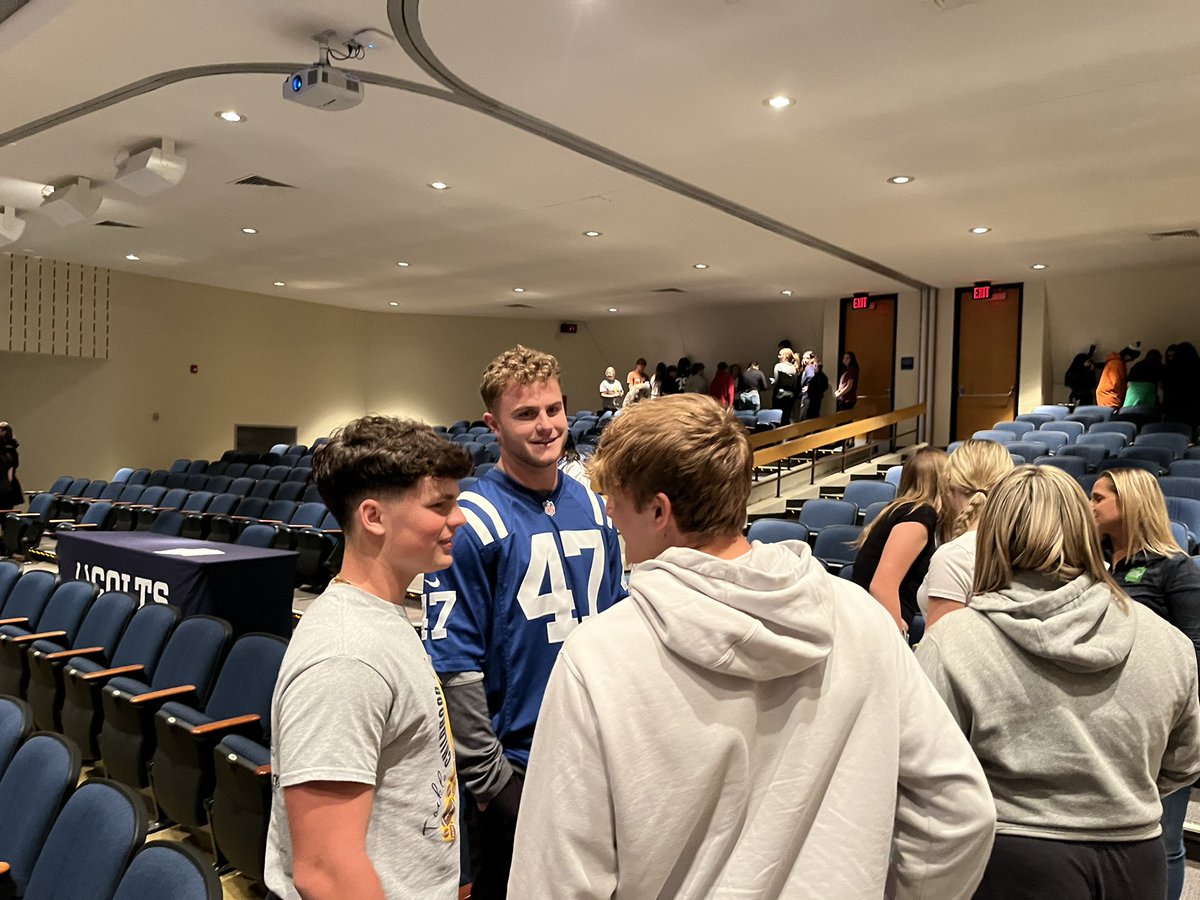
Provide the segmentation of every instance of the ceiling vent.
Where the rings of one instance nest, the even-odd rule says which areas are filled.
[[[528,304],[520,303],[513,303],[507,304],[507,308],[516,309],[533,309],[534,307]]]
[[[121,222],[113,220],[107,220],[95,223],[94,223],[96,227],[107,227],[116,228],[137,229],[144,227],[139,225]]]
[[[655,293],[677,293],[681,294],[686,292],[685,290],[673,287],[665,288],[656,289],[651,292]]]
[[[1182,230],[1167,231],[1148,234],[1149,241],[1155,242],[1164,240],[1185,239],[1196,239],[1200,238],[1200,231],[1193,229],[1186,229]]]
[[[295,186],[281,182],[259,175],[253,175],[253,174],[229,183],[238,185],[277,188],[295,189]]]

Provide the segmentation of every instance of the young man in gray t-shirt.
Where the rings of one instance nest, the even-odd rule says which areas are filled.
[[[459,886],[458,789],[451,734],[441,687],[402,605],[406,590],[417,574],[445,569],[451,562],[452,536],[465,519],[457,504],[457,479],[470,473],[468,454],[419,423],[369,415],[346,426],[314,454],[314,477],[322,497],[343,529],[345,546],[341,572],[304,615],[285,654],[272,705],[273,802],[266,861],[267,887],[286,900],[337,898],[380,900],[456,898]]]

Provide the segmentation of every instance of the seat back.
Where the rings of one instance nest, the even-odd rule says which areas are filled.
[[[879,514],[889,503],[881,500],[867,505],[863,511],[861,523],[864,527],[872,523]]]
[[[895,465],[888,468],[885,473],[885,481],[890,484],[894,485],[898,489],[900,483],[902,478],[903,470],[903,465]]]
[[[129,484],[145,484],[150,474],[150,470],[147,468],[139,468],[134,470],[126,481]]]
[[[87,611],[75,638],[74,645],[82,648],[89,647],[102,647],[107,649],[104,659],[108,659],[115,650],[116,645],[122,633],[128,624],[136,606],[132,597],[128,594],[117,591],[105,591],[98,596]]]
[[[309,466],[294,466],[288,471],[287,481],[299,481],[307,484],[312,481],[312,468]]]
[[[144,483],[147,486],[164,485],[170,473],[165,470],[159,469],[151,472]]]
[[[232,514],[233,510],[243,497],[234,493],[224,493],[214,496],[208,506],[206,512],[215,515],[227,515]]]
[[[1168,475],[1160,478],[1158,482],[1163,494],[1167,496],[1183,497],[1200,500],[1200,478],[1187,477],[1176,475]]]
[[[1135,445],[1123,448],[1117,452],[1116,457],[1122,459],[1139,459],[1151,461],[1159,466],[1160,474],[1165,474],[1169,468],[1174,458],[1170,448],[1142,445]]]
[[[0,859],[8,863],[18,895],[25,895],[39,854],[64,803],[78,781],[81,764],[80,752],[71,740],[63,736],[46,732],[38,732],[29,737],[17,750],[0,780],[0,820],[6,824],[0,831]]]
[[[181,533],[185,515],[179,511],[171,510],[159,514],[154,520],[150,529],[151,533],[179,537]]]
[[[1036,429],[1048,422],[1055,421],[1055,417],[1047,415],[1030,413],[1017,416],[1014,421],[1023,422],[1028,422]]]
[[[757,414],[756,419],[756,424],[761,426],[778,427],[782,421],[783,409],[760,409]]]
[[[57,478],[46,492],[53,494],[60,494],[64,493],[74,480],[70,475],[64,475]]]
[[[1171,463],[1169,474],[1173,476],[1187,477],[1200,479],[1200,460],[1190,459],[1176,460]]]
[[[221,882],[211,863],[188,845],[174,841],[154,841],[146,844],[137,852],[117,887],[112,900],[217,900],[223,897]]]
[[[1188,529],[1193,545],[1200,537],[1200,500],[1187,497],[1166,496],[1165,500],[1169,519],[1183,524]],[[1187,548],[1190,553],[1191,548]]]
[[[271,701],[280,666],[288,644],[286,639],[276,635],[260,633],[249,633],[237,638],[221,667],[204,712],[215,720],[250,714],[259,714],[265,732],[269,730]]]
[[[897,487],[885,481],[860,480],[848,482],[843,495],[845,501],[854,502],[860,509],[876,502],[889,502],[895,498]]]
[[[1085,459],[1089,467],[1095,467],[1105,458],[1109,455],[1108,448],[1098,445],[1076,444],[1060,448],[1056,455],[1061,457],[1074,456]]]
[[[1189,440],[1187,436],[1168,432],[1160,432],[1140,435],[1134,440],[1134,446],[1154,446],[1170,449],[1176,459],[1182,458],[1189,445]]]
[[[117,502],[126,503],[138,503],[143,494],[147,491],[154,490],[154,487],[144,487],[141,485],[126,485],[117,498]],[[157,495],[161,498],[161,494]]]
[[[1182,435],[1190,440],[1195,431],[1191,425],[1183,422],[1152,422],[1144,425],[1141,430],[1141,434],[1172,433]]]
[[[1076,442],[1077,444],[1104,446],[1111,454],[1114,454],[1124,447],[1126,443],[1124,437],[1118,434],[1108,433],[1090,433],[1080,436]]]
[[[291,525],[305,527],[303,526],[320,527],[328,511],[324,503],[316,502],[300,503],[287,523]]]
[[[238,516],[257,519],[261,518],[268,505],[269,502],[259,497],[245,496],[240,499],[233,511],[232,514]],[[289,515],[292,510],[289,508]]]
[[[1111,407],[1096,405],[1081,405],[1076,407],[1075,414],[1095,415],[1104,420],[1108,420],[1112,418],[1114,411]]]
[[[1028,432],[1034,429],[1033,424],[1023,421],[1015,421],[1008,421],[998,422],[993,425],[993,429],[1007,431],[1011,432],[1018,440]]]
[[[197,459],[190,462],[186,470],[188,474],[200,474],[205,473],[208,467],[209,463],[207,460]]]
[[[210,478],[207,474],[188,474],[184,482],[183,486],[188,492],[207,489]]]
[[[299,481],[285,481],[280,483],[275,492],[275,499],[284,500],[288,500],[299,503],[307,485]]]
[[[1039,435],[1045,432],[1060,432],[1068,435],[1068,441],[1073,442],[1081,435],[1085,432],[1085,425],[1079,422],[1063,420],[1058,420],[1042,425],[1038,430]]]
[[[110,500],[115,500],[119,498],[121,494],[130,484],[126,482],[112,482],[104,486],[93,495],[97,499]],[[85,493],[79,496],[90,496]]]
[[[43,570],[34,570],[23,573],[10,592],[0,618],[9,618],[22,617],[28,619],[30,624],[36,623],[40,618],[50,598],[58,584],[58,576],[54,573]]]
[[[80,496],[90,483],[90,480],[85,478],[76,478],[71,481],[67,488],[62,491],[63,495],[71,497],[76,497]]]
[[[1049,445],[1041,441],[1030,440],[1026,441],[1022,440],[1006,445],[1006,449],[1013,455],[1020,458],[1023,463],[1032,463],[1037,457],[1049,455],[1050,451]]]
[[[169,468],[169,472],[173,474],[178,473],[186,473],[191,460],[181,458],[174,461]]]
[[[249,495],[269,500],[273,498],[281,482],[274,480],[268,480],[264,479],[257,482],[253,487]]]
[[[282,500],[271,500],[256,517],[265,521],[288,523],[297,510],[297,505],[294,501]],[[249,498],[253,500],[262,498]]]
[[[785,519],[763,518],[755,521],[751,524],[746,538],[752,542],[774,543],[792,540],[806,542],[810,531],[807,526],[795,520]]]
[[[217,476],[210,476],[204,490],[214,495],[228,492],[234,480],[233,478],[227,475],[221,475]]]
[[[264,464],[258,463],[248,466],[244,474],[244,476],[255,480],[259,480],[264,478],[270,467]]]
[[[1132,442],[1137,435],[1137,426],[1130,422],[1119,422],[1108,420],[1110,421],[1102,421],[1092,425],[1087,429],[1088,433],[1115,433],[1120,434],[1126,439],[1126,443]]]
[[[1149,460],[1134,458],[1126,458],[1108,457],[1095,468],[1098,474],[1116,468],[1124,468],[1128,469],[1139,468],[1157,477],[1161,473],[1162,469],[1159,464]]]
[[[112,654],[111,665],[115,667],[137,664],[144,666],[144,680],[152,679],[167,641],[182,617],[178,608],[167,604],[148,604],[136,610]]]
[[[65,631],[66,635],[60,638],[66,647],[74,646],[74,639],[80,628],[83,620],[100,590],[94,583],[76,580],[59,583],[48,601],[42,615],[36,624],[38,631]]]
[[[1035,407],[1031,410],[1031,414],[1048,416],[1056,420],[1065,418],[1071,411],[1065,406],[1055,405],[1040,405]]]
[[[190,496],[189,491],[183,488],[176,488],[169,491],[154,505],[162,509],[178,509],[183,508]]]
[[[70,898],[74,900],[110,900],[125,870],[136,851],[145,841],[148,819],[145,805],[133,790],[109,779],[93,778],[81,785],[68,799],[47,838],[30,878],[26,896],[31,900],[42,898]]]
[[[274,526],[263,524],[252,524],[243,529],[236,539],[235,544],[263,549],[267,549],[271,547],[276,537],[276,531]]]
[[[829,525],[817,535],[812,554],[827,565],[841,566],[853,563],[858,553],[858,547],[854,545],[862,531],[858,525]]]
[[[224,475],[232,479],[235,479],[244,475],[245,472],[248,467],[245,463],[239,462],[233,462],[225,470]]]
[[[314,502],[323,502],[317,484],[307,484],[301,499],[301,503]]]
[[[253,488],[254,483],[254,479],[245,476],[234,478],[227,492],[240,496],[239,497],[248,495]]]
[[[1169,526],[1172,538],[1185,553],[1187,552],[1190,544],[1188,529],[1183,523],[1175,521],[1170,521]]]
[[[127,483],[134,470],[130,467],[120,467],[114,474],[110,482],[121,483]]]
[[[80,495],[81,497],[89,499],[96,499],[100,497],[103,491],[107,489],[109,483],[103,480],[92,480]]]
[[[12,758],[22,743],[29,737],[33,729],[33,718],[31,709],[25,701],[6,695],[0,695],[0,778],[1,780]]]
[[[801,510],[799,520],[809,527],[810,531],[816,531],[832,525],[853,525],[857,515],[857,504],[843,500],[827,499],[814,499],[806,502]]]
[[[88,505],[78,523],[100,530],[104,530],[111,526],[114,506],[109,502],[96,502]]]
[[[1038,456],[1033,460],[1033,464],[1039,466],[1052,466],[1075,476],[1081,476],[1086,474],[1088,470],[1088,461],[1082,457],[1070,455],[1061,455],[1049,456]]]
[[[130,502],[152,506],[156,506],[160,505],[168,493],[168,489],[164,486],[154,486],[142,488],[141,486],[134,485],[132,486],[127,486],[126,490],[131,491],[140,491],[140,495]],[[119,497],[117,502],[124,502]],[[180,489],[170,489],[173,490],[182,490]],[[185,497],[187,492],[184,491]]]
[[[189,684],[194,685],[200,702],[206,702],[218,665],[224,653],[231,635],[231,627],[227,621],[207,615],[199,615],[186,618],[176,627],[163,650],[159,663],[149,684],[151,690],[159,690],[175,686]]]
[[[10,561],[0,561],[0,612],[4,609],[6,602],[11,591],[20,577],[21,573],[21,569],[18,564]]]
[[[1008,443],[1016,440],[1016,436],[1010,432],[993,429],[984,429],[976,431],[972,434],[972,438],[978,440],[987,440],[999,443]]]
[[[1030,433],[1030,438],[1038,442],[1048,444],[1052,453],[1056,453],[1062,448],[1070,444],[1073,440],[1070,434],[1060,431],[1039,429]]]

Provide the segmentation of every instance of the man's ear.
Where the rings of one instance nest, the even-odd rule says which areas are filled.
[[[360,503],[354,513],[358,524],[366,533],[381,537],[386,529],[383,522],[383,512],[379,502],[375,499],[368,497]]]
[[[654,526],[656,530],[664,530],[673,520],[673,514],[671,500],[665,493],[659,492],[650,499],[649,503],[654,519]]]
[[[485,412],[482,420],[492,433],[498,433],[496,417],[490,412]]]

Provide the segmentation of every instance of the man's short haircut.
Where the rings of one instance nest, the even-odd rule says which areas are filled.
[[[334,433],[329,441],[317,449],[313,456],[313,478],[322,499],[344,531],[349,533],[353,530],[354,512],[367,497],[393,498],[408,490],[425,476],[460,479],[472,471],[472,458],[463,448],[444,439],[423,423],[384,416],[368,415],[353,421]]]
[[[486,409],[494,413],[496,403],[511,384],[527,385],[554,380],[561,381],[561,370],[557,359],[552,355],[518,345],[502,353],[490,362],[484,372],[480,387],[480,393]]]
[[[731,413],[710,396],[695,394],[669,396],[636,405],[615,418],[605,431],[597,451],[588,465],[588,475],[601,492],[618,491],[628,495],[639,512],[659,491],[669,497],[676,522],[683,532],[713,537],[736,535],[743,530],[752,477],[753,455],[744,427]]]

